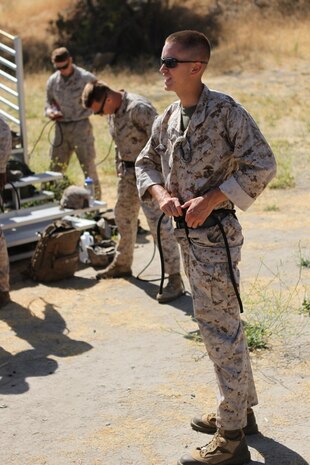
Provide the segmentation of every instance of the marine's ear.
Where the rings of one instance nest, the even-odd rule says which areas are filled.
[[[199,73],[201,71],[202,65],[200,62],[195,62],[196,63],[192,66],[191,70],[191,73],[194,74]]]

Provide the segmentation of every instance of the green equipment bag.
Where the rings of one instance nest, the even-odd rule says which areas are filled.
[[[41,236],[36,246],[30,265],[30,272],[31,276],[35,281],[44,282],[52,282],[72,277],[79,267],[79,243],[81,232],[77,230],[68,222],[63,221],[57,221],[47,226]]]

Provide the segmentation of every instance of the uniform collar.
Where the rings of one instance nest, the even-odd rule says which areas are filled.
[[[118,91],[122,93],[122,100],[120,105],[117,109],[114,114],[115,116],[119,116],[124,114],[127,106],[127,93],[125,90],[121,89]]]
[[[193,132],[193,130],[205,120],[205,113],[209,97],[210,91],[206,85],[204,85],[199,99],[197,104],[196,109],[192,116],[189,124],[187,128],[184,133],[189,134],[187,133]],[[178,123],[178,128],[181,128],[181,120],[182,106],[180,101],[178,101],[177,113]],[[183,135],[183,132],[179,133]]]
[[[193,127],[193,128],[198,126],[200,124],[205,120],[205,112],[207,105],[209,97],[210,91],[206,85],[204,85],[195,111],[191,118],[190,124],[189,126]]]

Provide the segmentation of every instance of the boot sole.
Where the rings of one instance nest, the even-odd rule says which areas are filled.
[[[96,275],[96,279],[97,281],[105,279],[115,279],[127,277],[132,277],[132,273],[121,273],[123,274],[119,274],[112,276],[102,275],[98,274]]]
[[[234,462],[228,461],[222,462],[221,465],[246,465],[251,462],[251,458],[250,453],[248,457],[248,458],[243,459],[240,463],[240,461],[236,462],[234,459]],[[203,465],[205,463],[203,462],[197,461],[193,459],[193,460],[192,464],[199,465],[199,464]],[[178,460],[177,465],[183,465],[185,464]]]
[[[156,297],[156,301],[157,299],[158,303],[167,303],[177,299],[178,298],[185,294],[185,291],[182,291],[174,296],[168,297],[160,297],[159,293]]]

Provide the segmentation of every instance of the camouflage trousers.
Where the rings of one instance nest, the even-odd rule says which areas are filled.
[[[257,404],[257,398],[246,339],[243,330],[240,314],[240,310],[229,272],[226,252],[223,240],[218,225],[210,228],[189,229],[188,238],[184,229],[176,229],[175,233],[181,248],[185,271],[190,283],[193,300],[194,312],[208,355],[214,366],[218,391],[217,426],[229,430],[243,428],[247,422],[247,408]],[[243,238],[240,224],[232,215],[228,215],[222,222],[227,236],[233,265],[235,280],[239,288],[239,275],[238,266]]]
[[[3,233],[2,229],[0,227],[0,292],[8,292],[9,290],[9,261],[6,242]]]
[[[76,122],[61,123],[56,123],[54,139],[51,147],[50,154],[51,160],[50,169],[59,172],[65,172],[67,168],[73,152],[75,152],[79,161],[80,165],[85,177],[89,177],[93,179],[95,187],[95,198],[99,200],[101,197],[101,189],[96,167],[95,162],[96,155],[94,141],[93,130],[89,119],[84,119]]]
[[[137,231],[137,223],[140,207],[142,208],[147,220],[152,236],[157,244],[157,223],[162,213],[155,201],[148,202],[147,204],[141,202],[138,195],[134,168],[128,168],[125,173],[120,174],[118,186],[117,199],[115,207],[115,220],[118,230],[119,238],[116,250],[116,255],[115,259],[118,265],[127,269],[131,267],[133,262],[133,257]],[[164,256],[165,272],[169,275],[180,272],[180,256],[178,244],[175,238],[172,223],[170,217],[164,217],[161,226],[161,242]]]

